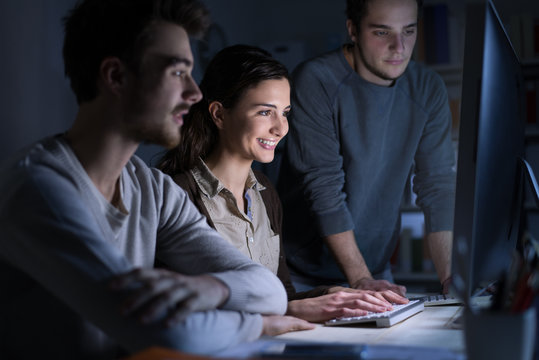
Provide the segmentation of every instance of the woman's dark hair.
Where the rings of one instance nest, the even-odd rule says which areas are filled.
[[[256,47],[245,45],[236,45],[225,48],[216,54],[208,65],[200,85],[203,96],[201,101],[193,105],[184,120],[184,124],[181,130],[181,141],[177,147],[168,151],[160,161],[158,167],[164,172],[171,175],[192,169],[195,165],[199,157],[204,158],[211,153],[218,141],[218,130],[209,112],[209,104],[217,100],[226,109],[232,109],[247,91],[265,80],[290,79],[286,67],[275,59],[266,51]]]
[[[85,0],[79,2],[63,20],[65,35],[63,50],[63,55],[66,75],[70,79],[71,87],[74,92],[79,103],[93,100],[97,95],[97,78],[100,65],[105,57],[117,57],[126,63],[133,72],[137,72],[140,60],[145,50],[153,39],[152,24],[163,21],[182,26],[190,36],[201,36],[209,26],[209,13],[206,7],[198,0]]]
[[[376,1],[374,0],[347,0],[346,5],[346,13],[347,19],[350,19],[359,31],[360,26],[359,26],[362,20],[367,14],[367,6],[370,1]],[[418,17],[421,12],[422,5],[424,0],[416,0],[418,8]]]

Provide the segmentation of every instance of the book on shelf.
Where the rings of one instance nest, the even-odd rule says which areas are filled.
[[[440,64],[449,63],[450,59],[449,50],[448,15],[448,9],[446,4],[436,4],[432,5],[424,6],[424,30],[425,52],[425,59],[427,64]]]
[[[535,124],[539,123],[538,119],[539,117],[538,107],[539,99],[539,77],[534,79],[529,79],[525,80],[525,85],[526,121],[529,124]]]
[[[533,29],[534,47],[534,57],[538,57],[539,53],[539,18],[535,18],[534,21]]]
[[[464,28],[464,18],[451,13],[447,4],[443,3],[423,5],[423,14],[418,21],[417,38],[414,53],[414,58],[418,61],[431,65],[452,64],[458,64],[462,62],[463,50]]]
[[[535,121],[536,107],[535,95],[536,91],[536,87],[534,82],[529,81],[527,82],[526,83],[525,95],[526,109],[526,117],[527,123],[534,123]]]

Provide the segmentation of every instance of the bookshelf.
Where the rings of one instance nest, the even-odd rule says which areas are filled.
[[[532,59],[527,59],[522,62],[523,66],[523,70],[526,86],[526,158],[534,171],[536,177],[539,176],[539,59],[534,58]],[[526,213],[526,227],[535,239],[539,239],[539,210],[536,206],[531,195],[530,190],[526,188],[524,210]]]
[[[434,25],[425,24],[425,19],[420,21],[418,29],[418,41],[414,55],[416,61],[421,62],[440,74],[446,85],[453,119],[452,136],[456,153],[458,146],[458,130],[460,119],[460,104],[465,31],[466,1],[462,0],[430,1],[426,0],[424,5],[426,9],[423,13],[423,17],[434,14],[439,19],[442,15],[447,18]],[[508,7],[504,2],[493,0],[517,53],[521,59],[526,89],[526,157],[539,177],[539,3],[514,0],[513,6]],[[406,189],[402,207],[402,229],[400,243],[393,260],[395,280],[405,285],[417,285],[425,281],[427,287],[432,287],[437,280],[432,264],[427,260],[429,254],[425,254],[425,246],[418,246],[416,242],[421,241],[424,236],[416,231],[422,226],[423,217],[417,215],[422,212],[414,205],[415,197],[411,191],[411,182]],[[534,237],[539,239],[539,210],[527,199],[525,205],[527,227]],[[446,57],[428,55],[429,51],[440,51],[439,49],[429,50],[429,43],[438,35],[438,42],[445,42],[445,50],[440,52]],[[441,30],[441,34],[431,34],[431,40],[426,39],[426,31],[434,32],[439,31],[440,24],[448,28]],[[422,268],[418,269],[418,259],[422,259]],[[410,225],[413,220],[420,223]],[[433,7],[439,10],[427,9]]]
[[[539,59],[534,58],[532,59],[526,59],[522,61],[524,79],[525,79],[526,112],[527,130],[527,134],[530,140],[535,142],[539,141],[538,134],[539,136],[539,63]]]
[[[439,74],[444,81],[448,94],[449,104],[452,116],[452,137],[455,153],[458,146],[458,131],[460,119],[460,104],[462,77],[462,62],[464,51],[464,35],[465,9],[462,3],[451,1],[441,2],[425,2],[422,16],[418,25],[418,36],[414,56],[414,60],[427,66]],[[408,287],[409,291],[416,292],[440,292],[440,285],[424,239],[424,219],[422,211],[415,204],[415,195],[412,190],[413,175],[411,175],[406,186],[401,208],[401,232],[398,246],[392,258],[392,264],[395,281]],[[427,21],[428,16],[433,17]]]

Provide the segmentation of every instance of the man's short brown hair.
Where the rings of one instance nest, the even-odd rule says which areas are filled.
[[[209,13],[205,6],[197,0],[85,0],[79,2],[74,8],[64,19],[64,25],[65,37],[63,51],[65,73],[70,80],[72,89],[76,96],[79,104],[94,99],[97,95],[97,76],[102,61],[107,57],[117,57],[126,63],[135,72],[143,53],[152,37],[151,25],[157,22],[168,22],[182,26],[190,36],[201,36],[209,26]]]

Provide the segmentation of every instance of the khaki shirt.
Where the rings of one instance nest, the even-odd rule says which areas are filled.
[[[266,209],[260,193],[265,187],[259,184],[251,169],[245,185],[245,200],[248,205],[247,213],[239,208],[233,195],[213,174],[201,159],[196,167],[191,170],[194,179],[202,194],[202,200],[218,232],[229,242],[254,261],[263,265],[276,274],[279,263],[279,236],[272,231]]]

